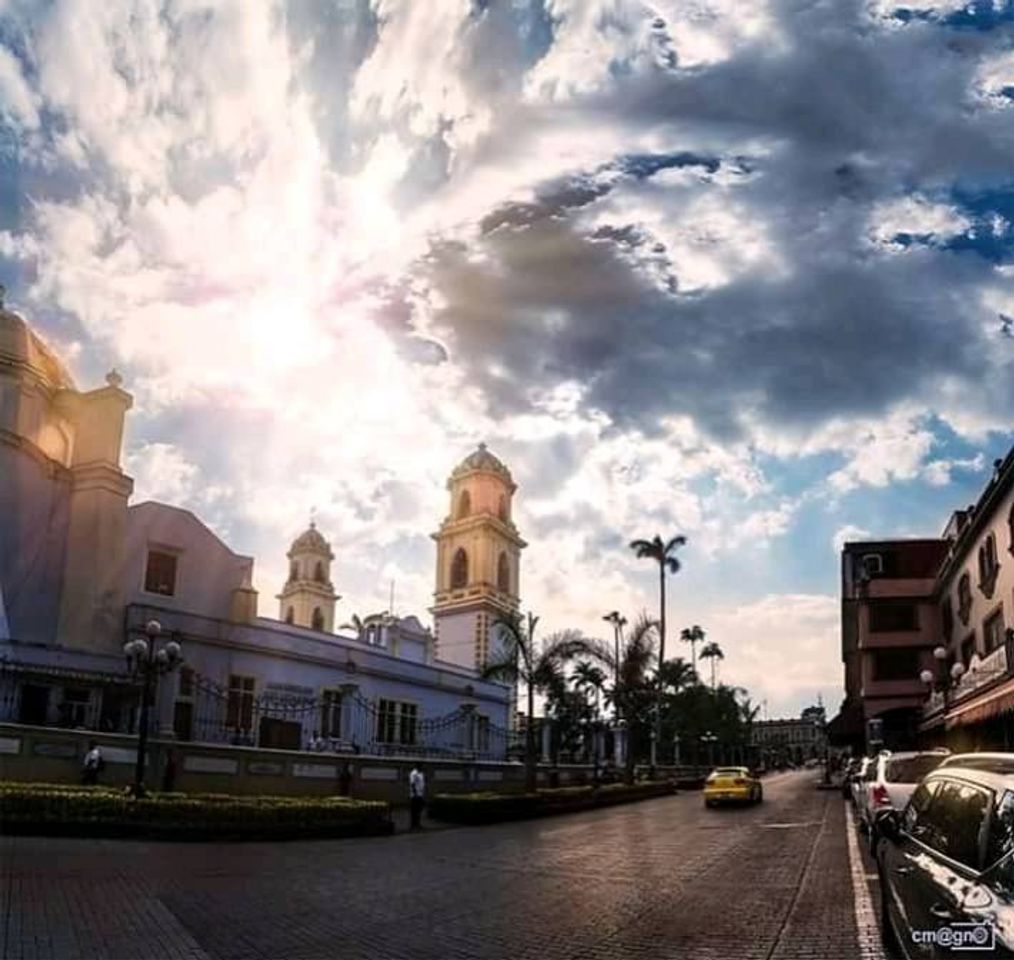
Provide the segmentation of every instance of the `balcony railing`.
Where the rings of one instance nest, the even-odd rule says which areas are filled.
[[[982,659],[973,654],[968,668],[959,679],[947,692],[946,696],[942,691],[934,690],[923,707],[923,717],[929,717],[938,713],[949,703],[954,703],[965,699],[1000,679],[1009,675],[1014,662],[1008,651],[1008,644],[1003,644]]]

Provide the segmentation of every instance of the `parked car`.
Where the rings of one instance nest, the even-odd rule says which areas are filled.
[[[901,810],[924,777],[938,767],[949,755],[949,751],[942,749],[922,752],[883,752],[869,765],[857,798],[857,811],[860,828],[867,833],[871,855],[875,854],[877,839],[875,819],[877,812],[886,809]]]
[[[963,947],[976,956],[1014,956],[1014,754],[957,755],[946,759],[917,786],[903,811],[886,809],[877,814],[877,861],[880,878],[882,931],[887,949],[911,957],[945,956]]]
[[[763,788],[758,778],[745,767],[721,767],[716,769],[706,778],[704,786],[704,801],[707,808],[723,802],[758,803],[763,800]]]
[[[860,762],[859,758],[851,758],[844,762],[842,770],[841,792],[844,799],[851,799],[851,793],[852,779],[859,767]]]

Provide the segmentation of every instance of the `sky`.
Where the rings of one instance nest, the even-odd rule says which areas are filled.
[[[124,449],[137,500],[156,499],[193,510],[238,552],[255,556],[261,615],[276,616],[288,545],[311,517],[333,544],[339,621],[387,608],[393,580],[396,612],[427,617],[434,584],[434,532],[448,511],[446,476],[482,440],[509,466],[519,486],[513,514],[528,544],[521,567],[522,606],[541,615],[541,628],[607,636],[604,612],[657,610],[657,568],[632,556],[629,539],[683,533],[682,570],[669,581],[669,653],[689,653],[673,634],[695,622],[725,650],[720,679],[746,688],[769,717],[795,715],[820,695],[833,711],[841,701],[838,550],[845,539],[940,535],[951,511],[974,501],[1014,437],[1014,96],[1014,0],[494,0],[278,2],[0,0],[0,278],[14,307],[62,354],[82,390],[97,387],[114,366],[134,398]]]

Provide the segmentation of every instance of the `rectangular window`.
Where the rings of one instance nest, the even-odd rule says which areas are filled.
[[[399,720],[399,742],[404,745],[414,745],[416,741],[417,718],[418,710],[417,705],[414,704],[402,703]]]
[[[341,717],[342,695],[338,690],[323,690],[321,701],[320,736],[324,738],[341,738]]]
[[[902,648],[891,650],[878,650],[873,653],[874,680],[884,681],[916,679],[920,673],[919,650],[915,648]]]
[[[987,655],[1000,647],[1003,642],[1004,624],[1001,610],[997,610],[994,614],[987,619],[984,624],[984,635],[985,655]]]
[[[385,699],[381,699],[379,703],[377,735],[378,742],[385,743],[398,743],[406,745],[413,745],[416,741],[418,712],[418,705]]]
[[[230,675],[229,679],[226,726],[231,730],[239,729],[247,732],[251,731],[253,718],[254,678],[234,675]]]
[[[173,724],[174,734],[177,740],[185,742],[192,740],[193,720],[193,704],[188,701],[176,700],[174,707],[174,719]]]
[[[961,649],[961,658],[963,665],[967,668],[975,651],[975,633],[973,632],[962,642]]]
[[[174,554],[152,550],[148,552],[145,580],[145,592],[169,596],[174,596],[176,589],[177,558]]]
[[[871,604],[869,608],[869,629],[871,633],[888,632],[913,631],[918,629],[919,625],[917,608],[914,604],[886,603],[880,604]]]

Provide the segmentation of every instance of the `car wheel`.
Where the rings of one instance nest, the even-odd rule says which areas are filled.
[[[877,846],[879,839],[876,829],[872,826],[868,828],[868,847],[870,856],[876,860]]]
[[[705,799],[704,803],[707,808],[713,808],[716,802],[710,799]]]
[[[758,786],[756,796],[756,803],[760,804],[763,800],[763,788],[760,786]]]

